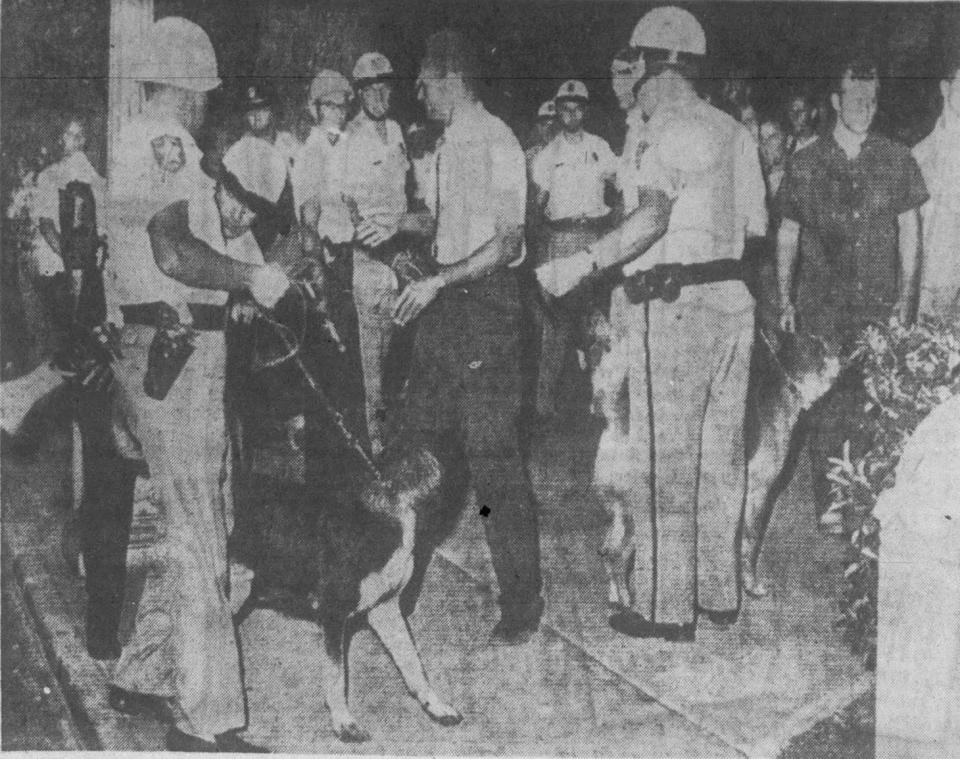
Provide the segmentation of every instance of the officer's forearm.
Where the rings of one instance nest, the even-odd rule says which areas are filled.
[[[798,257],[799,247],[800,225],[795,221],[788,219],[782,219],[777,236],[776,259],[776,267],[779,303],[788,305],[791,301],[793,277]]]
[[[60,236],[53,221],[42,216],[38,221],[38,228],[43,238],[54,252],[58,255],[62,257],[61,242]]]
[[[593,257],[595,269],[602,270],[629,262],[643,254],[666,233],[673,203],[664,192],[657,191],[649,192],[641,205],[621,221],[617,228],[603,236],[600,240],[590,245],[588,249]]]
[[[911,307],[913,299],[919,259],[920,239],[920,226],[917,209],[913,209],[898,216],[898,242],[901,271],[900,276],[900,301],[904,306]]]
[[[465,259],[454,264],[442,267],[438,274],[445,285],[453,285],[479,279],[513,262],[517,258],[521,243],[522,227],[517,227],[499,231],[497,235]]]
[[[163,273],[189,286],[217,290],[237,290],[249,287],[256,267],[219,253],[207,244],[193,235],[189,227],[187,201],[180,201],[169,206],[158,213],[150,220],[147,227],[155,262]]]

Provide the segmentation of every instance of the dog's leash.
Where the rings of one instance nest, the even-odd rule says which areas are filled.
[[[385,485],[381,473],[360,442],[349,428],[342,413],[331,402],[316,379],[304,363],[301,356],[302,337],[298,339],[290,328],[274,319],[266,308],[259,307],[257,312],[258,318],[273,329],[282,342],[287,353],[278,359],[273,359],[269,362],[264,363],[263,368],[273,367],[292,359],[309,387],[319,400],[321,405],[348,445],[360,459],[369,473],[373,476],[379,485]],[[329,326],[328,333],[332,333],[341,353],[345,348],[340,340],[332,323],[325,317],[325,321]],[[294,283],[298,288],[307,286],[302,283]]]

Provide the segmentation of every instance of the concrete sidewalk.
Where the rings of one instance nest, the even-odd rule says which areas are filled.
[[[596,554],[603,513],[578,478],[591,458],[589,434],[569,434],[548,439],[539,447],[531,469],[542,508],[542,542],[549,609],[541,632],[524,648],[490,648],[485,640],[496,619],[493,581],[479,517],[467,509],[458,531],[434,561],[412,625],[426,668],[438,690],[465,713],[462,725],[444,729],[429,721],[405,690],[388,656],[369,632],[358,633],[351,648],[351,704],[355,716],[374,734],[371,743],[348,747],[333,739],[320,688],[317,632],[314,626],[259,609],[242,626],[249,709],[248,738],[275,751],[314,753],[605,755],[676,757],[776,756],[787,742],[868,688],[870,683],[833,628],[843,546],[815,535],[803,471],[778,505],[765,550],[764,569],[775,593],[769,600],[747,602],[737,626],[725,632],[701,624],[695,644],[671,644],[625,639],[607,628],[605,579]],[[163,728],[149,721],[125,718],[105,703],[106,667],[86,657],[82,641],[83,586],[60,557],[59,534],[65,516],[69,458],[68,442],[61,434],[32,460],[3,457],[3,532],[18,580],[41,625],[75,708],[88,718],[100,748],[108,750],[155,750],[163,748]]]

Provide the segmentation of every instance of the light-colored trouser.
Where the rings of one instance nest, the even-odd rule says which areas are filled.
[[[730,314],[694,303],[653,301],[649,307],[649,325],[642,305],[625,304],[619,287],[613,305],[614,326],[614,347],[607,357],[617,366],[604,379],[613,384],[627,380],[629,397],[629,425],[625,447],[600,444],[594,486],[621,491],[633,529],[630,549],[634,554],[634,568],[629,581],[632,607],[651,622],[682,624],[694,621],[696,607],[719,611],[734,610],[738,602],[736,535],[745,497],[746,479],[743,432],[754,318],[752,310]],[[615,396],[614,387],[604,391]]]
[[[245,725],[244,700],[238,649],[227,591],[228,580],[227,537],[232,526],[232,495],[229,488],[229,454],[224,412],[225,345],[223,332],[197,332],[194,351],[164,401],[153,400],[142,391],[153,328],[133,324],[122,329],[122,357],[116,365],[118,413],[140,445],[149,469],[151,499],[162,514],[163,535],[151,549],[143,588],[139,595],[128,586],[124,614],[135,615],[112,681],[126,690],[173,698],[191,733],[202,735],[218,734]],[[130,628],[129,617],[121,627]]]
[[[388,266],[372,258],[363,250],[355,250],[353,256],[353,293],[358,319],[359,345],[365,397],[365,415],[371,443],[382,442],[383,434],[383,422],[386,404],[384,394],[384,368],[394,330],[393,311],[397,297],[395,276]]]

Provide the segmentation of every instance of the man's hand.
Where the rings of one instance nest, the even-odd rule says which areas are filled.
[[[360,242],[370,247],[377,247],[392,238],[397,232],[399,225],[399,219],[396,214],[386,213],[376,213],[359,221],[356,226],[357,237]]]
[[[788,301],[782,301],[779,308],[779,327],[783,332],[792,333],[796,333],[796,318],[795,307]]]
[[[904,297],[898,300],[894,306],[893,312],[903,326],[909,326],[911,313],[910,304],[908,299]]]
[[[235,322],[241,324],[248,324],[253,321],[257,314],[257,309],[254,303],[247,301],[241,301],[233,304],[231,310],[231,319]]]
[[[438,276],[411,282],[401,294],[395,307],[393,319],[396,324],[403,326],[415,319],[437,296],[445,282]]]
[[[569,257],[544,264],[536,268],[535,272],[540,285],[546,292],[555,297],[560,297],[570,292],[593,272],[594,266],[593,256],[587,251],[581,251]]]
[[[290,285],[290,279],[278,268],[271,265],[255,268],[249,286],[250,293],[257,302],[267,308],[272,308],[286,292]]]

